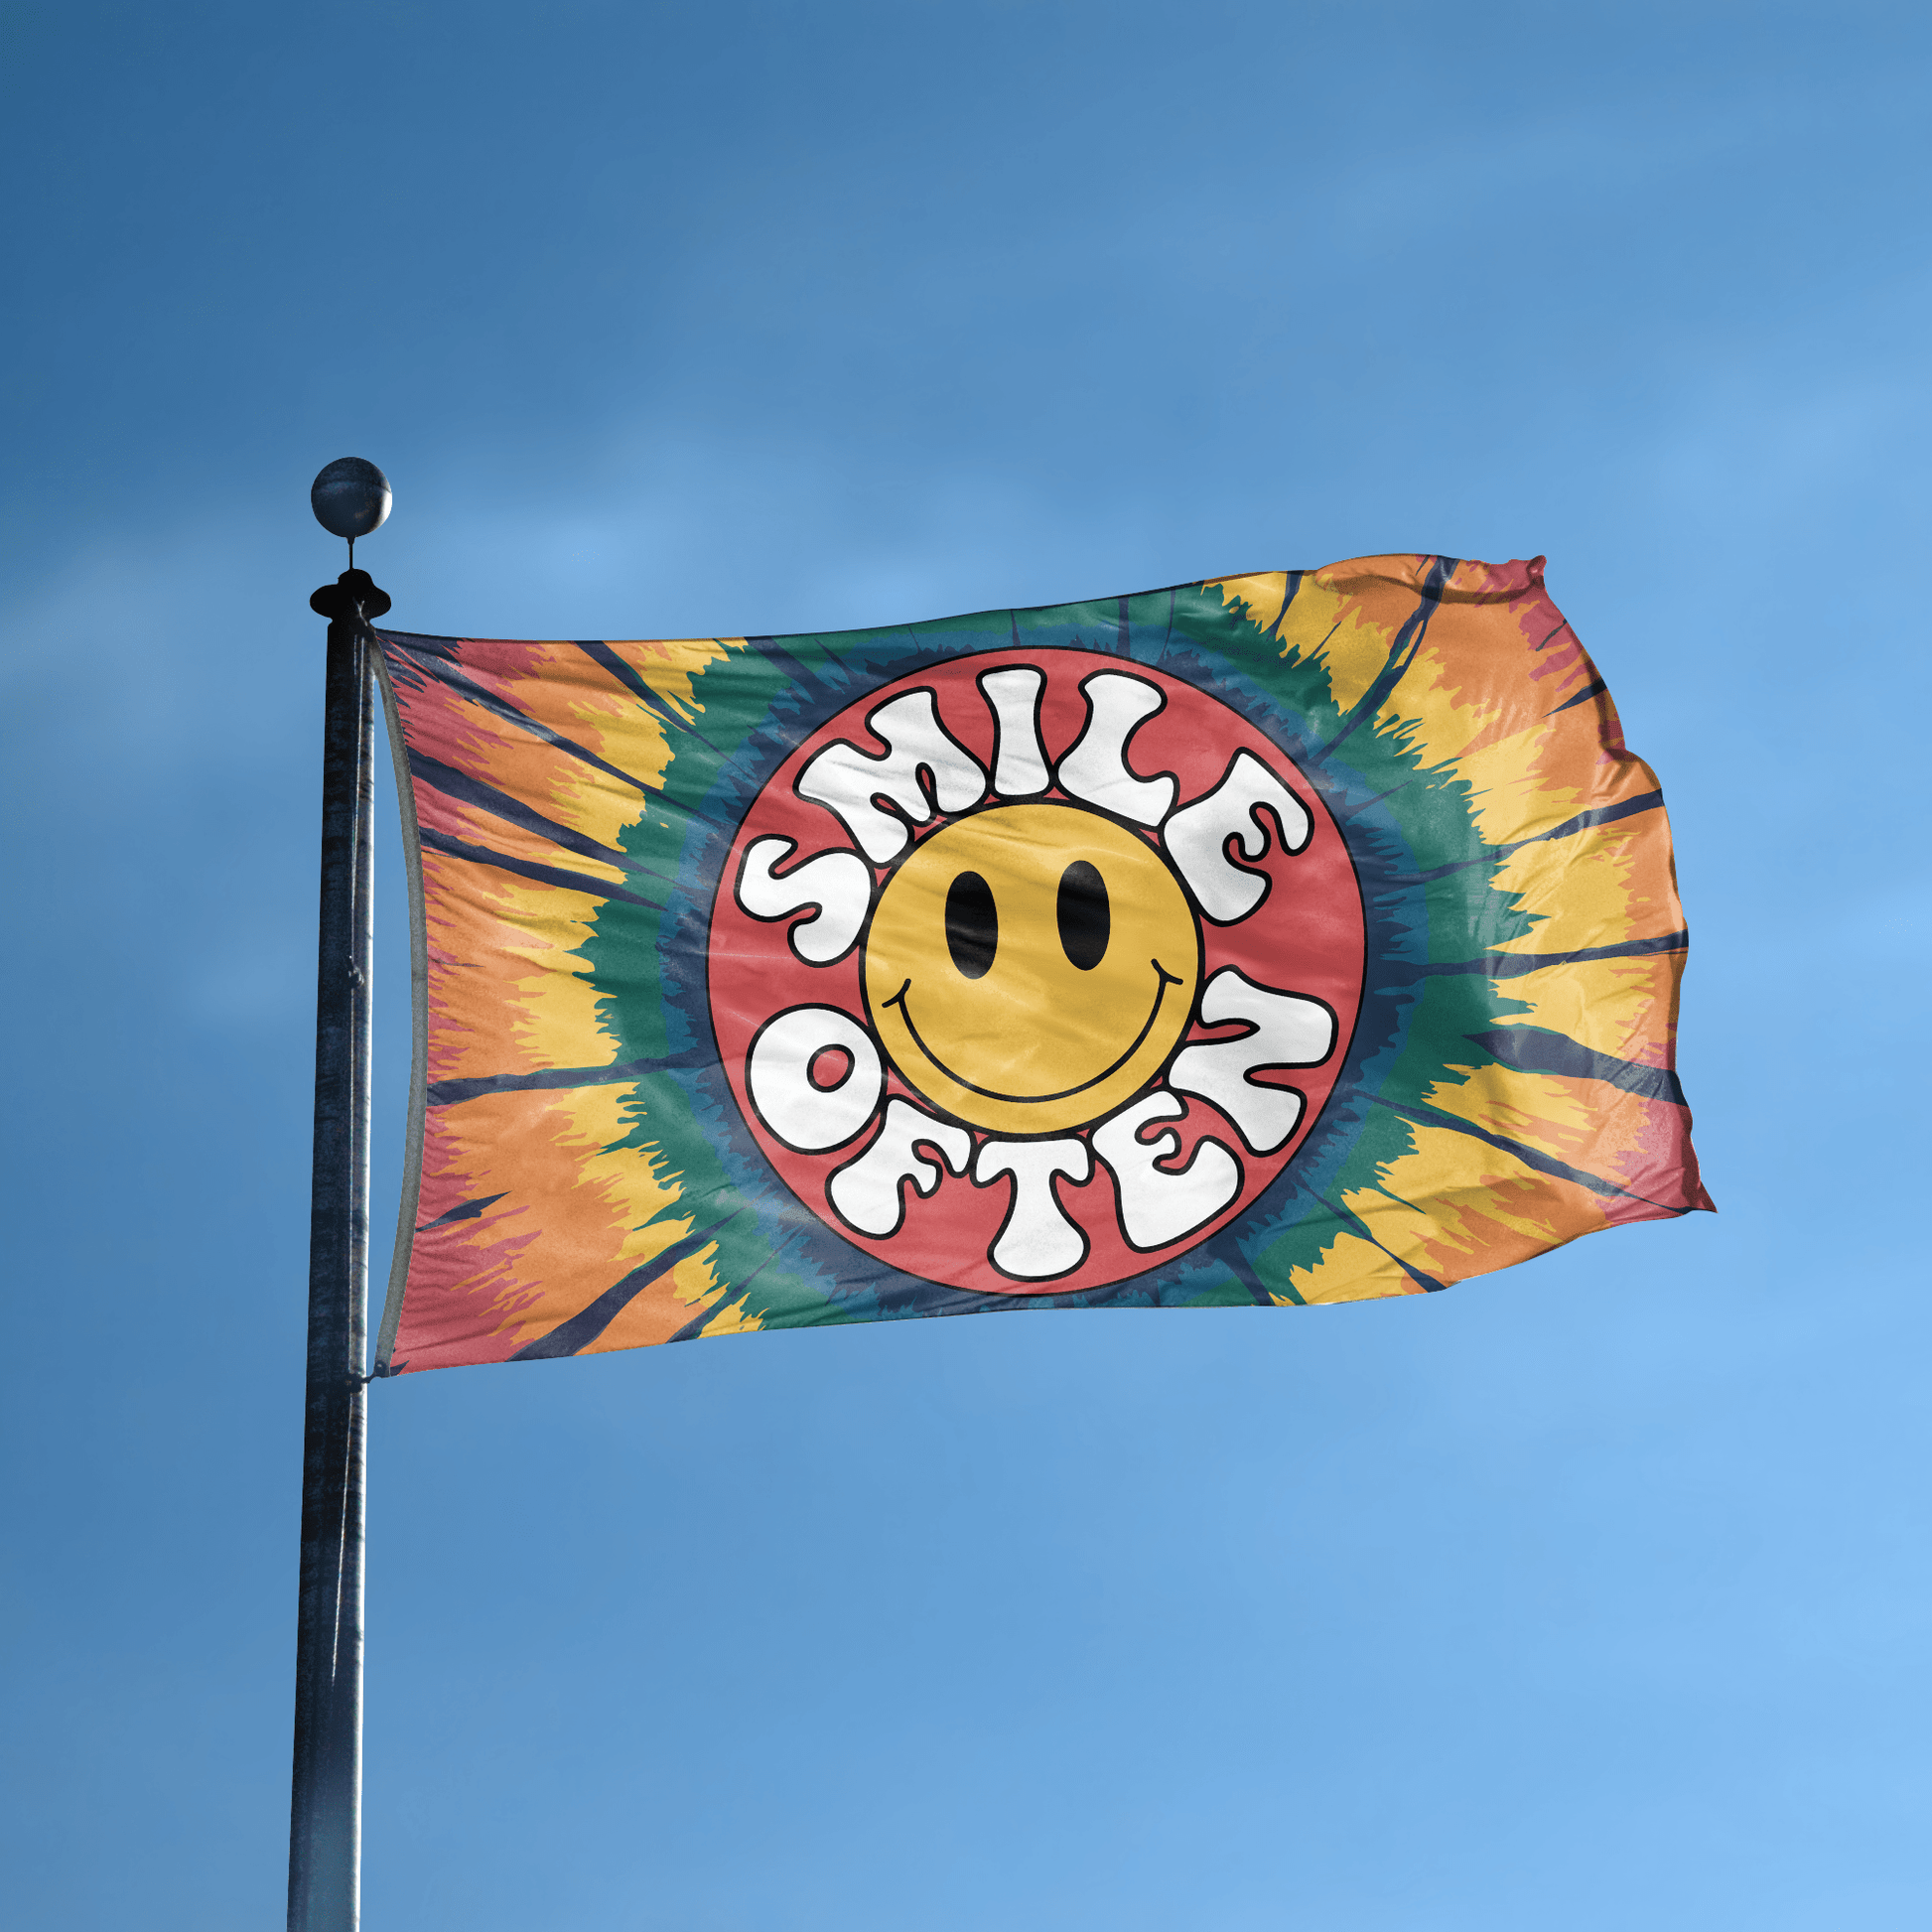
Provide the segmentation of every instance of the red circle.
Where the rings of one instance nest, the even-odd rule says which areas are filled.
[[[1164,1266],[1240,1217],[1308,1138],[1339,1075],[1360,1004],[1365,957],[1363,909],[1349,852],[1325,805],[1280,747],[1218,699],[1173,675],[1107,654],[1067,649],[1023,650],[958,659],[880,685],[803,740],[768,780],[741,823],[714,901],[708,944],[708,996],[720,1056],[747,1127],[771,1165],[804,1206],[854,1246],[908,1275],[973,1292],[1049,1295],[1093,1289]],[[990,775],[995,765],[995,716],[977,681],[993,671],[1025,667],[1044,675],[1037,736],[1052,769],[1081,735],[1089,714],[1080,681],[1106,670],[1154,685],[1166,703],[1130,736],[1126,761],[1139,778],[1174,775],[1176,811],[1214,790],[1239,753],[1248,752],[1291,789],[1308,809],[1313,829],[1301,853],[1284,852],[1275,819],[1266,816],[1267,852],[1239,864],[1267,880],[1266,896],[1247,917],[1223,926],[1203,917],[1203,986],[1225,966],[1261,986],[1321,1001],[1335,1016],[1334,1046],[1319,1066],[1255,1075],[1256,1083],[1292,1086],[1306,1101],[1295,1132],[1273,1155],[1255,1155],[1223,1113],[1196,1094],[1177,1094],[1185,1112],[1157,1126],[1179,1133],[1179,1152],[1164,1166],[1184,1169],[1203,1136],[1223,1144],[1241,1164],[1241,1189],[1219,1214],[1170,1245],[1147,1253],[1130,1246],[1121,1227],[1113,1172],[1095,1157],[1086,1183],[1053,1182],[1060,1210],[1083,1231],[1089,1247],[1078,1267],[1048,1281],[1019,1281],[995,1268],[988,1254],[1008,1212],[1015,1182],[953,1173],[930,1145],[919,1152],[940,1176],[930,1195],[902,1181],[897,1231],[878,1238],[848,1226],[830,1202],[829,1182],[870,1145],[877,1127],[824,1153],[800,1153],[773,1138],[750,1100],[746,1060],[755,1035],[776,1014],[796,1007],[830,1007],[866,1028],[858,942],[830,964],[814,965],[794,951],[789,934],[813,915],[810,905],[775,919],[751,915],[736,893],[747,850],[759,838],[792,842],[779,864],[788,872],[822,853],[855,853],[855,838],[836,813],[799,795],[795,785],[812,758],[839,740],[876,759],[891,750],[865,723],[881,706],[907,692],[930,691],[943,728]],[[935,1113],[886,1060],[885,1096]],[[1241,1035],[1241,1026],[1204,1027],[1195,1014],[1181,1045]],[[936,809],[904,851],[951,820]],[[1084,802],[1053,786],[1026,802]],[[875,897],[893,866],[870,865]],[[994,1135],[967,1128],[976,1150]],[[1089,1141],[1093,1125],[1057,1138]]]

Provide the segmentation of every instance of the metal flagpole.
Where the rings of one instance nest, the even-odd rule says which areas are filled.
[[[369,1183],[373,689],[369,621],[388,612],[390,599],[352,565],[352,539],[376,527],[388,513],[389,486],[374,466],[349,458],[323,471],[311,495],[319,520],[350,541],[351,568],[312,597],[312,608],[328,618],[310,1281],[288,1921],[290,1932],[356,1932],[359,1910],[366,1313]]]

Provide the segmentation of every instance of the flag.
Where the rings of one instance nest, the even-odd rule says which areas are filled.
[[[1280,1306],[1423,1293],[1520,1261],[1593,1230],[1707,1207],[1672,1059],[1687,939],[1658,780],[1627,749],[1605,684],[1543,587],[1542,560],[1494,566],[1423,554],[1205,581],[1136,596],[832,634],[652,641],[505,641],[379,633],[412,875],[417,1050],[401,1232],[378,1348],[378,1373],[598,1352],[759,1328],[1026,1309]]]

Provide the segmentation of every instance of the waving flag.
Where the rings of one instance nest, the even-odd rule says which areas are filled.
[[[1016,1309],[1308,1304],[1426,1292],[1519,1261],[1597,1228],[1705,1208],[1672,1051],[1686,937],[1658,781],[1626,748],[1604,684],[1529,565],[1400,556],[1187,585],[1132,597],[837,634],[629,643],[380,637],[416,883],[417,1067],[403,1224],[378,1354],[379,1373],[619,1349],[757,1328]]]

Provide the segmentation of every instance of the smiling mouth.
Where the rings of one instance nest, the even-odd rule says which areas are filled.
[[[1143,1027],[1128,1049],[1100,1073],[1072,1087],[1052,1093],[1018,1095],[980,1086],[954,1071],[927,1046],[912,1020],[905,1000],[911,983],[908,976],[897,993],[881,1005],[897,1008],[910,1038],[930,1064],[962,1088],[982,1097],[1014,1104],[1044,1104],[1071,1098],[1103,1083],[1129,1063],[1147,1040],[1159,1018],[1169,988],[1182,985],[1181,979],[1168,973],[1157,959],[1149,961],[1158,979],[1154,1004]]]

